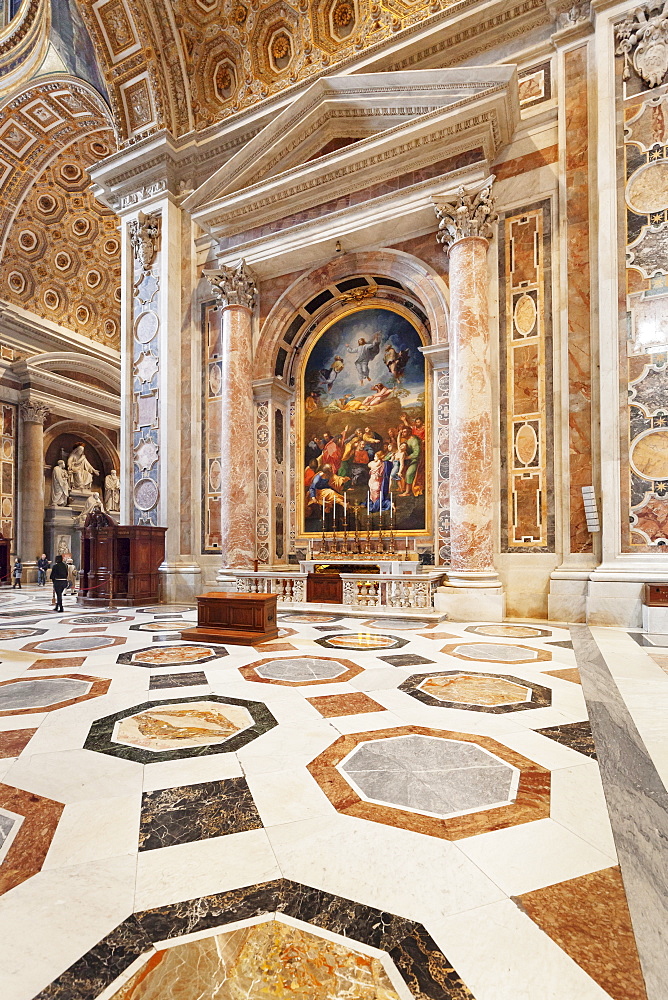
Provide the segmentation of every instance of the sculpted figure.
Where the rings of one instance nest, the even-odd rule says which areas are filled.
[[[59,506],[66,506],[68,501],[70,488],[69,480],[64,461],[60,459],[52,471],[51,498],[52,505]]]
[[[99,475],[98,470],[94,469],[85,456],[84,451],[84,443],[77,443],[67,459],[67,468],[70,478],[72,489],[80,491],[89,491],[92,485],[93,475]]]
[[[99,512],[104,511],[104,506],[101,498],[97,492],[92,492],[86,500],[83,510],[76,520],[75,525],[79,528],[84,527],[89,514],[95,511]]]
[[[104,487],[104,504],[107,510],[116,511],[120,511],[120,482],[115,469],[112,469],[109,475],[106,475]]]

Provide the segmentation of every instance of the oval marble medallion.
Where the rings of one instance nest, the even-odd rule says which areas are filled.
[[[656,429],[637,439],[632,448],[631,455],[631,463],[638,475],[647,480],[656,480],[668,478],[668,429]]]
[[[663,211],[668,205],[668,161],[662,160],[649,163],[638,170],[631,176],[626,189],[626,202],[630,209],[640,215],[644,215]]]
[[[135,484],[134,491],[134,499],[136,507],[140,510],[145,511],[151,510],[156,504],[158,500],[159,493],[157,485],[152,479],[145,478],[140,480]]]
[[[159,324],[159,320],[157,314],[151,311],[145,311],[139,315],[135,323],[135,337],[138,342],[143,343],[148,343],[153,340],[158,330]]]
[[[535,457],[538,445],[538,441],[533,427],[529,424],[522,424],[517,432],[515,439],[515,449],[518,460],[523,465],[528,465]]]
[[[516,329],[522,336],[526,336],[530,335],[534,328],[537,315],[536,305],[532,297],[524,293],[517,301],[514,310],[514,321]]]

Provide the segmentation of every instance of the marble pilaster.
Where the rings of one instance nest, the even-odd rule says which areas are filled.
[[[15,549],[24,561],[26,573],[24,580],[30,582],[32,563],[43,550],[44,488],[44,451],[43,446],[44,434],[43,425],[49,414],[49,408],[38,402],[27,401],[20,404],[21,431],[20,435],[21,445],[19,476],[20,543]]]
[[[236,267],[224,266],[217,270],[204,272],[211,285],[222,313],[221,420],[220,458],[222,471],[221,490],[221,541],[222,567],[216,578],[219,583],[225,582],[228,570],[252,567],[255,558],[256,500],[254,451],[254,410],[253,387],[252,315],[257,293],[255,281],[241,260]]]
[[[504,598],[494,561],[493,456],[492,421],[492,375],[487,291],[488,283],[487,259],[488,241],[493,234],[492,225],[496,219],[491,192],[491,180],[483,188],[469,193],[460,187],[454,203],[435,206],[439,224],[437,239],[449,254],[450,292],[450,429],[449,440],[450,462],[450,526],[451,558],[447,584],[437,595],[438,607],[460,618],[475,617],[501,621],[504,611]]]

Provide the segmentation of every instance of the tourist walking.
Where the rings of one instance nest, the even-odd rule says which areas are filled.
[[[12,589],[21,589],[21,579],[23,571],[22,561],[20,557],[16,557],[12,572],[14,580],[13,584]]]
[[[55,562],[51,570],[51,581],[53,585],[56,601],[55,612],[64,612],[62,601],[63,595],[68,583],[68,570],[66,565],[63,560],[63,556],[60,554],[55,557]]]

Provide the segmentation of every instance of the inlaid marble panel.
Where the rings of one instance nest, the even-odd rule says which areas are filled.
[[[152,701],[126,708],[121,711],[97,720],[91,727],[84,745],[85,749],[146,764],[218,753],[234,752],[278,725],[276,719],[264,703],[225,696],[207,694],[198,696]]]
[[[142,667],[155,667],[184,664],[202,663],[229,655],[224,647],[203,644],[191,645],[184,644],[182,645],[163,645],[139,649],[119,655],[117,662]],[[173,623],[171,623],[169,631],[173,630]]]
[[[86,656],[81,657],[55,657],[41,658],[37,659],[30,665],[29,670],[60,669],[64,668],[72,670],[79,668],[86,662]]]
[[[245,778],[237,777],[222,780],[206,782],[145,792],[142,797],[139,839],[139,851],[145,851],[262,828],[262,823]]]
[[[193,671],[180,673],[156,675],[150,678],[149,689],[150,690],[208,684],[206,674],[202,671]]]
[[[504,761],[480,747],[468,743],[419,735],[404,735],[360,745],[337,766],[347,780],[365,800],[442,818],[447,818],[506,804],[514,800],[520,773]]]
[[[0,716],[41,713],[51,711],[106,694],[111,680],[83,675],[65,675],[61,674],[28,678],[19,678],[0,682]]]
[[[358,632],[349,634],[333,635],[323,638],[314,640],[326,648],[338,648],[364,650],[399,648],[407,644],[409,640],[388,635]]]
[[[492,636],[516,638],[537,638],[550,636],[553,634],[551,630],[525,625],[495,624],[483,624],[481,625],[471,625],[466,627],[465,631],[488,636]]]
[[[6,538],[16,538],[16,512],[15,508],[16,498],[17,434],[17,406],[8,402],[1,402],[0,407],[0,534]]]
[[[379,659],[391,664],[393,666],[400,667],[424,665],[436,662],[418,654],[398,654],[394,655],[379,657]]]
[[[117,615],[106,613],[101,614],[89,614],[65,619],[61,619],[61,624],[66,625],[106,625],[124,622],[133,620],[133,616],[125,615]]]
[[[341,979],[336,979],[348,954],[367,955],[370,948],[384,952],[383,965],[391,980],[397,972],[402,991],[425,1000],[474,1000],[473,994],[421,924],[407,918],[285,879],[280,879],[138,912],[113,929],[105,938],[33,1000],[89,1000],[112,986],[134,961],[145,955],[150,962],[142,967],[149,972],[154,943],[162,951],[170,940],[185,934],[197,935],[194,944],[224,935],[226,923],[284,916],[293,926],[318,936],[319,929],[346,938],[339,944],[344,953],[340,956],[304,936],[298,948],[296,938],[286,938],[280,950],[281,968],[286,969],[286,959],[296,964],[304,954],[311,963],[303,1000],[342,1000]],[[345,990],[364,985],[366,992],[351,995],[354,1000],[372,1000],[374,995],[360,977],[368,966],[361,959],[355,963],[357,980],[351,978],[352,969],[348,967]],[[165,1000],[165,984],[160,975],[156,981],[161,992],[152,995],[112,993],[113,1000]],[[219,972],[222,957],[231,951],[218,946],[210,967],[204,956],[200,968]],[[268,970],[275,969],[275,951],[266,953]],[[252,966],[256,973],[264,958],[255,951]],[[302,969],[290,979],[299,987],[304,981]],[[393,995],[375,992],[376,1000],[394,1000]],[[195,980],[201,988],[197,1000],[214,994],[201,991],[202,981]],[[132,983],[131,979],[118,982],[117,991]],[[326,989],[313,993],[323,976]],[[276,995],[286,997],[284,981]],[[247,990],[233,1000],[250,997]],[[188,990],[188,983],[177,979],[179,985]],[[208,984],[213,990],[220,980]],[[371,980],[371,988],[382,985]],[[328,938],[327,947],[337,943]],[[190,961],[187,972],[194,974]],[[173,978],[180,972],[170,969]]]
[[[128,627],[130,631],[136,631],[154,633],[170,633],[193,627],[193,622],[177,618],[164,621],[145,622]]]
[[[306,700],[325,718],[342,717],[365,713],[385,711],[385,707],[372,699],[362,692],[355,692],[350,694],[317,696]]]
[[[40,871],[63,810],[64,804],[39,795],[0,783],[0,895],[20,884]]]
[[[413,619],[407,618],[386,618],[382,619],[373,619],[362,622],[363,626],[385,630],[418,630],[424,628],[428,628],[432,623],[426,620]]]
[[[2,628],[0,631],[0,641],[7,641],[15,639],[38,635],[42,635],[46,633],[47,629],[15,628]]]
[[[406,679],[398,688],[425,704],[440,707],[447,707],[498,714],[515,711],[549,706],[551,702],[551,692],[549,688],[511,676],[478,673],[468,674],[458,671],[449,671],[436,673],[414,675]]]
[[[544,650],[535,649],[527,646],[519,645],[484,643],[468,643],[454,644],[443,647],[442,652],[461,659],[500,663],[524,663],[551,660],[552,654]]]
[[[270,658],[259,660],[238,669],[245,680],[283,685],[318,684],[347,681],[361,672],[363,668],[349,660],[321,657],[292,657]]]
[[[540,734],[594,759],[597,757],[590,722],[582,722],[568,723],[536,730]]]
[[[37,729],[19,729],[21,730],[0,731],[0,759],[13,757],[17,757],[25,748],[34,734],[36,733]]]
[[[309,613],[302,613],[278,614],[279,620],[288,624],[315,624],[332,623],[341,620],[342,616],[336,615]]]
[[[606,991],[613,1000],[646,1000],[647,997],[621,875],[619,867],[612,867],[530,892],[514,898],[516,904]]]
[[[85,650],[89,651],[117,645],[125,644],[127,640],[123,637],[108,636],[70,636],[39,641],[35,643],[31,643],[21,647],[22,651],[43,652],[66,652],[78,650]]]
[[[180,705],[154,706],[116,724],[112,738],[115,742],[156,752],[167,750],[214,745],[224,742],[229,736],[249,727],[253,723],[248,711],[234,706],[222,706],[203,700]]]
[[[342,736],[310,763],[308,769],[337,810],[344,814],[449,840],[455,840],[547,817],[550,811],[550,776],[547,770],[494,740],[484,736],[411,726]]]

